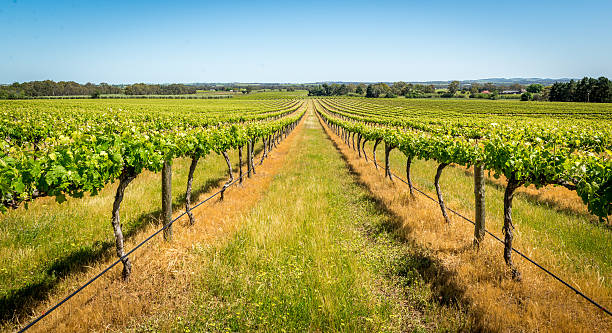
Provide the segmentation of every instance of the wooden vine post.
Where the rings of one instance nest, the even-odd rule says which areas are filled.
[[[482,164],[478,163],[474,166],[474,183],[475,205],[475,218],[474,241],[474,247],[479,248],[481,243],[484,238],[485,234],[485,198],[484,169]]]
[[[171,162],[165,160],[162,169],[162,218],[162,222],[164,226],[169,226],[163,231],[165,241],[172,241],[172,226],[168,224],[171,222],[172,218],[172,169]]]

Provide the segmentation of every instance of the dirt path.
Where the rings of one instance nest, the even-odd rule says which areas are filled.
[[[417,271],[425,259],[422,255],[415,256],[410,245],[397,238],[392,231],[397,217],[383,208],[357,180],[349,167],[324,133],[312,111],[306,118],[303,131],[298,134],[297,145],[291,147],[286,164],[276,176],[269,189],[248,215],[244,216],[233,236],[198,252],[197,277],[187,312],[176,318],[153,318],[138,327],[138,331],[217,331],[246,332],[255,331],[278,332],[317,332],[338,331],[357,332],[443,330],[466,330],[470,327],[458,309],[439,304]]]
[[[32,332],[54,331],[58,332],[95,331],[117,330],[127,326],[132,326],[154,315],[165,314],[169,315],[190,303],[188,296],[192,287],[193,267],[198,266],[194,262],[193,249],[201,247],[231,234],[235,229],[240,217],[251,209],[266,191],[275,175],[284,164],[288,150],[296,144],[295,137],[304,128],[303,121],[293,132],[275,148],[261,166],[256,166],[257,174],[240,185],[229,188],[226,192],[224,201],[220,202],[216,198],[193,211],[196,221],[195,226],[188,226],[188,221],[186,216],[174,224],[174,240],[166,243],[161,236],[155,238],[131,256],[134,267],[130,281],[126,284],[120,280],[121,267],[117,266],[32,328]],[[47,302],[35,308],[34,313],[42,313],[55,303],[109,265],[114,259],[98,263],[86,272],[72,275],[62,282],[57,292],[50,296]],[[157,226],[151,226],[127,242],[126,248],[130,249],[156,230]],[[196,202],[207,197],[221,188],[214,188],[200,195]],[[175,211],[174,217],[182,212]]]

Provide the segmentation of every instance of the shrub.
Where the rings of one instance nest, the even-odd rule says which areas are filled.
[[[529,92],[526,92],[521,95],[521,101],[527,101],[531,100],[532,96],[533,95]]]

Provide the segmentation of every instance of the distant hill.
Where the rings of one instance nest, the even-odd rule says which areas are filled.
[[[559,78],[555,79],[547,78],[484,78],[486,79],[464,80],[458,80],[461,85],[468,85],[474,83],[484,84],[485,83],[490,83],[498,85],[509,85],[516,84],[527,85],[535,83],[541,84],[545,86],[551,85],[556,82],[568,82],[573,78]],[[421,84],[439,86],[447,86],[452,80],[448,80],[446,81],[404,81],[408,83]],[[334,81],[327,81],[323,82],[317,82],[313,84],[321,84],[325,83],[329,84],[334,83],[343,84],[348,84],[350,83],[355,84],[364,83],[368,84],[373,83],[379,83],[377,82],[356,82]],[[394,82],[383,82],[391,85]],[[574,80],[580,80],[575,78],[574,78]]]

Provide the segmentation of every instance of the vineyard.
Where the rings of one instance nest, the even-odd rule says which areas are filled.
[[[612,233],[612,106],[608,104],[564,103],[521,103],[517,101],[332,98],[307,98],[300,92],[257,93],[237,98],[200,100],[140,99],[0,101],[0,267],[0,328],[15,331],[34,321],[33,329],[99,330],[103,324],[114,330],[275,330],[291,326],[295,330],[486,330],[600,330],[612,326]],[[138,259],[135,251],[162,232],[164,242],[152,243]],[[155,316],[168,303],[173,317]],[[138,286],[169,290],[156,296]],[[90,286],[91,294],[80,296],[81,286]],[[75,313],[79,319],[73,326],[66,317]],[[182,268],[170,268],[184,256]],[[102,307],[104,314],[87,317]]]

